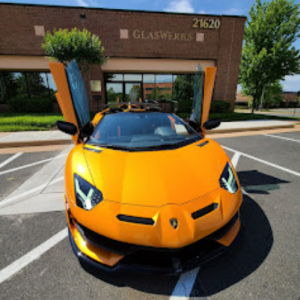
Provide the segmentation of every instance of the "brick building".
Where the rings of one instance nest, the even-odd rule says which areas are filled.
[[[150,91],[161,88],[164,82],[164,94],[170,91],[169,100],[174,98],[172,85],[181,74],[195,74],[198,63],[204,68],[208,66],[217,66],[217,74],[213,99],[227,101],[234,105],[237,85],[244,29],[245,17],[218,15],[207,15],[123,10],[92,8],[0,3],[0,102],[4,110],[6,100],[21,92],[26,93],[30,96],[41,93],[45,97],[53,97],[55,86],[48,67],[48,59],[41,48],[45,32],[60,28],[85,28],[99,36],[105,49],[105,54],[110,57],[109,62],[102,66],[93,66],[90,73],[90,82],[86,83],[91,92],[90,106],[92,110],[97,110],[100,104],[106,103],[109,97],[120,97],[124,99],[136,88],[137,97],[146,98]],[[26,86],[19,86],[21,82],[26,82]]]

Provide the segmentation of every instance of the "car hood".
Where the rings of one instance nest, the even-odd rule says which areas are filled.
[[[87,145],[84,146],[84,154],[95,185],[102,192],[104,200],[127,204],[145,206],[151,206],[160,207],[169,204],[182,204],[207,194],[219,188],[219,184],[220,170],[213,146],[206,138],[197,142],[181,148],[171,150],[132,152],[122,151],[103,148],[92,149]]]

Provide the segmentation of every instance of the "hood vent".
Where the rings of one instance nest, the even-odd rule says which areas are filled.
[[[136,217],[132,216],[124,215],[119,214],[117,217],[120,221],[132,223],[138,224],[149,225],[154,225],[154,220],[150,218]]]
[[[197,145],[198,147],[202,147],[208,144],[209,142],[210,141],[206,141],[202,143]]]
[[[195,220],[213,211],[218,208],[218,203],[213,203],[208,206],[201,209],[192,213],[192,218]]]

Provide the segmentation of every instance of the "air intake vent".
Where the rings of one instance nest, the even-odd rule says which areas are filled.
[[[208,144],[209,142],[210,141],[206,141],[202,143],[197,145],[197,146],[202,147]]]
[[[213,203],[208,206],[192,213],[192,218],[195,220],[213,211],[218,207],[218,203]]]
[[[120,221],[132,223],[148,225],[154,225],[154,220],[150,218],[137,217],[125,215],[118,215],[117,217]]]

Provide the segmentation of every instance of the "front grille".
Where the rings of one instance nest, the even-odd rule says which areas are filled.
[[[203,239],[193,244],[177,250],[171,249],[140,249],[123,258],[122,263],[130,265],[141,265],[145,267],[154,268],[171,269],[184,269],[190,266],[194,267],[200,263],[203,263],[208,260],[208,257],[221,250],[223,246],[212,240]]]
[[[139,255],[141,260],[149,258],[149,262],[153,259],[163,264],[164,260],[168,265],[170,260],[176,260],[176,254],[180,255],[180,260],[185,260],[192,257],[195,253],[196,256],[201,256],[219,246],[221,245],[211,240],[217,240],[223,237],[232,227],[238,219],[238,211],[230,221],[221,228],[205,238],[185,247],[179,249],[157,248],[144,246],[140,246],[114,240],[101,235],[76,222],[76,227],[80,234],[86,241],[110,252],[122,255],[130,255],[130,259],[136,259]]]
[[[195,220],[213,211],[218,208],[218,203],[213,203],[208,206],[201,209],[192,213],[192,218]]]
[[[127,243],[121,242],[114,240],[110,239],[95,232],[76,222],[76,225],[77,229],[82,237],[87,241],[92,244],[110,252],[111,252],[122,255],[126,255],[136,250],[137,246]]]

